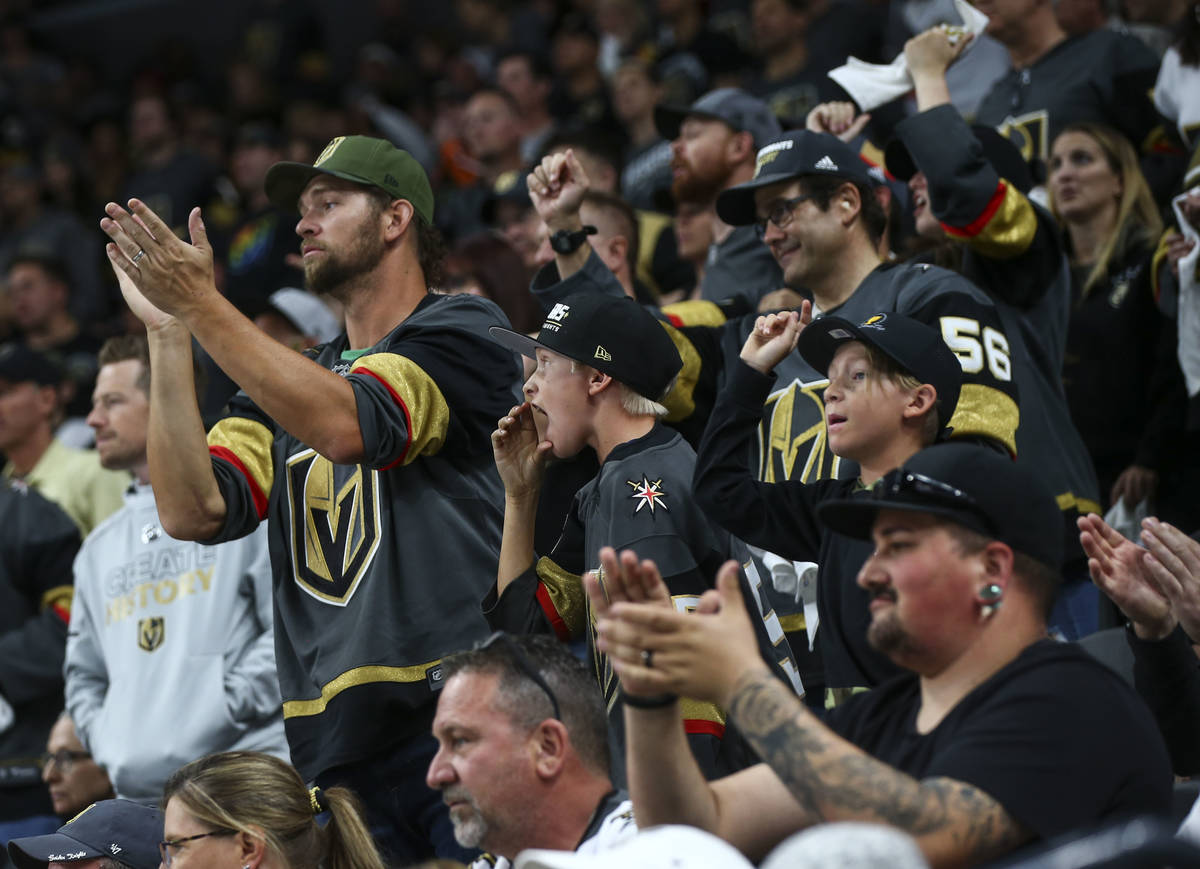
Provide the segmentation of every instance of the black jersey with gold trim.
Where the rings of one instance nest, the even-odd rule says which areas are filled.
[[[344,376],[354,389],[366,460],[356,465],[336,465],[287,433],[241,392],[231,403],[231,411],[208,433],[213,466],[228,509],[224,528],[213,542],[242,536],[268,518],[275,591],[276,656],[292,760],[308,779],[336,765],[357,760],[428,729],[434,694],[441,684],[440,659],[486,636],[488,628],[477,607],[494,573],[501,533],[503,495],[490,448],[489,432],[515,402],[520,373],[513,356],[490,340],[488,327],[509,324],[497,305],[476,297],[429,295],[389,335],[364,352],[348,352],[346,335],[308,353],[318,363]]]
[[[746,606],[756,630],[762,656],[780,678],[802,693],[794,659],[777,617],[767,603],[744,544],[709,521],[690,495],[695,453],[678,432],[657,424],[648,435],[614,447],[595,478],[578,491],[555,549],[510,584],[498,599],[494,588],[482,604],[492,626],[516,632],[554,632],[561,640],[587,640],[590,657],[609,709],[610,733],[617,762],[624,760],[623,717],[617,679],[608,658],[595,648],[594,620],[580,577],[586,570],[600,571],[598,552],[604,546],[631,550],[657,564],[677,609],[694,610],[701,595],[713,587],[717,570],[729,557],[739,558],[747,568],[742,577]],[[727,739],[724,713],[716,705],[684,700],[682,712],[689,742],[705,775],[711,779],[743,768],[750,760],[740,739]],[[621,781],[620,768],[613,773]]]
[[[1139,148],[1160,121],[1151,99],[1159,64],[1157,57],[1136,37],[1103,28],[1062,41],[1027,68],[1012,70],[995,82],[978,109],[976,121],[996,128],[1018,146],[1026,160],[1047,159],[1054,136],[1068,123],[1083,121],[1103,123],[1120,131]]]

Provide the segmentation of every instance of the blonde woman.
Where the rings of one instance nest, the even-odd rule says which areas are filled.
[[[1072,271],[1072,299],[1063,380],[1071,415],[1093,458],[1106,508],[1122,497],[1130,507],[1157,494],[1163,463],[1168,460],[1181,427],[1179,404],[1169,398],[1180,377],[1174,358],[1173,325],[1157,309],[1151,282],[1151,258],[1163,225],[1131,144],[1115,130],[1096,124],[1072,124],[1059,133],[1052,144],[1048,180],[1052,209],[1064,228]]]
[[[162,865],[171,869],[311,869],[384,869],[384,865],[360,814],[357,799],[346,788],[308,789],[294,767],[272,756],[254,752],[232,752],[212,755],[188,764],[176,771],[166,783],[163,799],[165,814],[163,841],[160,845]],[[317,824],[316,815],[329,811],[330,819],[322,826]]]

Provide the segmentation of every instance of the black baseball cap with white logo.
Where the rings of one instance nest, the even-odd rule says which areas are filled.
[[[115,859],[136,869],[157,869],[160,863],[159,843],[163,835],[163,812],[125,799],[112,799],[94,803],[54,833],[46,835],[13,839],[8,844],[9,856],[17,869],[45,869],[50,862],[67,863],[105,857]]]
[[[977,444],[947,443],[925,448],[879,480],[868,497],[825,502],[817,508],[818,518],[836,532],[858,539],[870,540],[873,523],[882,509],[932,514],[1004,543],[1057,572],[1063,559],[1062,517],[1054,496],[1038,477],[1011,459]]]
[[[723,191],[717,198],[716,209],[719,217],[728,224],[737,226],[753,224],[757,218],[754,192],[763,187],[809,175],[827,175],[861,183],[871,190],[877,183],[868,172],[870,168],[853,148],[830,134],[803,130],[784,134],[762,147],[757,154],[754,178],[750,181]]]
[[[659,105],[654,109],[654,117],[656,128],[661,136],[669,141],[678,138],[684,121],[689,117],[721,121],[737,132],[750,132],[756,148],[780,135],[782,127],[766,102],[738,88],[726,87],[707,92],[688,106]]]
[[[938,409],[939,428],[943,429],[948,425],[956,407],[962,383],[962,369],[957,357],[944,342],[938,332],[924,323],[895,312],[881,312],[873,315],[858,324],[836,317],[823,317],[809,324],[801,333],[797,348],[804,359],[818,371],[826,373],[838,349],[847,342],[858,341],[876,348],[894,361],[898,366],[924,384],[932,384],[940,401]]]
[[[656,401],[663,398],[682,367],[682,360],[673,342],[660,322],[633,299],[592,293],[579,293],[568,297],[549,311],[536,339],[514,331],[494,326],[489,331],[494,341],[518,353],[535,359],[537,348],[543,348],[594,368],[625,384],[641,396]]]

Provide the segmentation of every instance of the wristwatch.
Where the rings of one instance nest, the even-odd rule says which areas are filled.
[[[598,230],[594,225],[585,225],[577,231],[559,230],[550,235],[549,242],[553,251],[559,254],[566,255],[574,253],[585,243],[587,236],[596,234]]]

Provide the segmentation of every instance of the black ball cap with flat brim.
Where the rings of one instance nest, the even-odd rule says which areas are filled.
[[[272,204],[283,210],[297,210],[300,195],[312,179],[320,175],[328,175],[352,182],[381,189],[393,199],[404,199],[412,204],[418,217],[427,225],[433,224],[434,198],[427,175],[419,163],[407,152],[382,139],[360,136],[346,136],[333,139],[311,165],[297,162],[282,162],[274,164],[267,172],[264,189]]]
[[[496,342],[524,356],[535,358],[540,347],[601,371],[645,398],[659,402],[666,394],[682,367],[682,360],[673,342],[661,323],[633,299],[592,293],[577,293],[554,305],[549,312],[536,338],[497,326],[490,327],[489,332]]]
[[[871,540],[874,523],[880,512],[886,510],[931,514],[1003,543],[1057,572],[1063,560],[1063,520],[1054,495],[1028,469],[1007,457],[980,445],[954,442],[935,445],[922,450],[877,482],[868,497],[830,501],[817,507],[818,518],[833,531],[856,539]]]
[[[757,153],[754,177],[751,181],[726,189],[716,199],[716,210],[719,217],[728,224],[738,226],[754,224],[757,219],[755,191],[764,187],[809,175],[826,175],[864,184],[867,189],[874,189],[876,182],[869,173],[869,167],[849,145],[832,135],[804,130],[785,134],[765,145]]]
[[[839,348],[848,342],[857,341],[874,347],[894,361],[899,367],[922,383],[932,385],[939,401],[938,412],[939,429],[944,429],[949,423],[957,405],[962,383],[962,367],[957,357],[944,342],[939,332],[924,323],[896,312],[879,312],[856,324],[839,317],[824,317],[812,322],[801,332],[797,348],[803,358],[817,371],[827,372]]]

